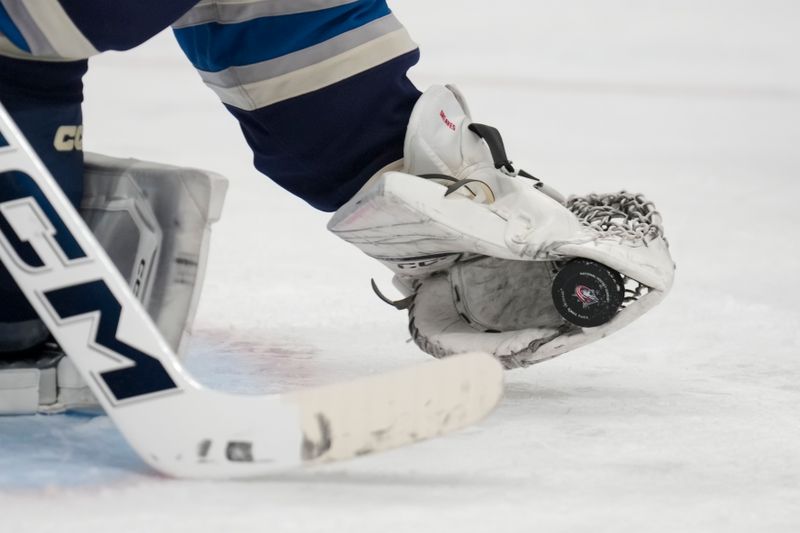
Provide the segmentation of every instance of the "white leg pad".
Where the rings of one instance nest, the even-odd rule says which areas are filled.
[[[0,415],[17,414],[32,414],[38,411],[40,399],[40,371],[36,368],[10,368],[0,371]]]
[[[211,225],[220,218],[228,182],[225,178],[212,172],[129,159],[120,159],[87,152],[85,156],[84,193],[80,213],[135,294],[142,302],[164,337],[177,354],[184,353],[199,302],[210,241]],[[38,354],[32,354],[32,360],[5,362],[0,356],[0,414],[29,414],[37,412],[57,412],[72,408],[82,408],[96,405],[96,400],[69,359],[46,353],[38,360]],[[37,321],[32,321],[31,334],[36,334]]]
[[[97,238],[144,305],[167,341],[178,354],[182,354],[198,306],[205,270],[212,224],[220,218],[228,183],[227,179],[213,172],[130,159],[119,159],[87,152],[85,159],[84,195],[80,211]]]

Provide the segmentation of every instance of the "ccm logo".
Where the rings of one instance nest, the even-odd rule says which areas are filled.
[[[59,127],[56,132],[54,140],[54,146],[57,151],[65,151],[82,150],[82,141],[83,127],[82,125],[76,126],[65,125]]]
[[[456,131],[456,126],[453,122],[449,120],[447,116],[443,110],[441,110],[440,113],[440,117],[447,127],[453,131]]]

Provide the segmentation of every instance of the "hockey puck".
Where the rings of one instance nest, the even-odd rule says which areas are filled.
[[[555,307],[565,320],[580,327],[598,327],[610,321],[620,309],[624,295],[624,285],[622,277],[618,272],[597,262],[585,259],[574,259],[566,264],[554,277],[552,287],[552,296]]]

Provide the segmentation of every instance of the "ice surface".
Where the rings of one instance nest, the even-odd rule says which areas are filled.
[[[508,1],[443,0],[393,3],[421,46],[424,60],[412,75],[421,87],[438,82],[459,82],[478,119],[501,128],[513,159],[566,193],[624,189],[645,191],[661,208],[678,268],[674,292],[659,308],[616,336],[534,368],[508,373],[507,396],[496,414],[479,426],[454,436],[383,455],[247,483],[199,483],[161,479],[137,459],[105,418],[86,415],[0,418],[0,531],[298,532],[725,531],[799,531],[800,527],[800,319],[797,302],[800,171],[800,5],[791,0],[636,0]],[[93,59],[87,85],[85,145],[90,150],[208,168],[231,177],[232,186],[223,219],[217,228],[190,366],[205,383],[230,390],[268,392],[329,382],[426,360],[406,338],[404,317],[376,300],[368,286],[370,276],[387,288],[389,277],[380,267],[325,232],[326,215],[313,211],[257,174],[236,125],[195,74],[167,34],[135,51]]]

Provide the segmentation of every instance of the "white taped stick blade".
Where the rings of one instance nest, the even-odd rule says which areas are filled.
[[[338,460],[399,447],[452,432],[478,422],[491,412],[500,399],[503,389],[503,369],[497,360],[485,353],[470,353],[451,357],[436,362],[342,384],[337,384],[287,395],[287,401],[295,403],[302,413],[303,432],[306,437],[304,460],[311,462],[322,462]]]

